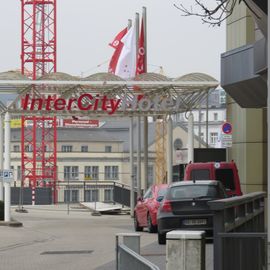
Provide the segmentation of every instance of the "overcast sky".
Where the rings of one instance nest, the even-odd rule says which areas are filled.
[[[142,6],[147,6],[148,26],[148,72],[159,72],[159,66],[163,67],[166,76],[177,77],[192,72],[201,72],[209,74],[219,80],[220,74],[220,54],[225,51],[225,25],[213,28],[201,23],[200,19],[196,17],[182,17],[180,11],[173,6],[174,3],[187,3],[187,7],[191,5],[191,0],[96,0],[57,0],[57,39],[58,53],[57,61],[58,71],[69,73],[73,75],[80,75],[87,76],[96,72],[107,71],[108,63],[97,66],[109,60],[114,50],[108,44],[120,30],[126,27],[128,18],[134,19],[136,11],[141,13]],[[20,7],[21,0],[1,1],[0,16],[0,31],[1,35],[0,52],[0,72],[20,68],[20,52],[21,48],[20,29],[21,20]]]

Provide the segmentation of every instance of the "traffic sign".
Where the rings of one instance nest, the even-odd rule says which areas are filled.
[[[231,134],[232,132],[232,126],[229,122],[225,122],[222,126],[222,132],[226,134]]]
[[[14,180],[13,170],[3,170],[2,173],[3,177],[3,181],[6,182],[10,182]]]
[[[222,134],[221,139],[223,149],[224,148],[232,147],[232,135],[230,134]]]

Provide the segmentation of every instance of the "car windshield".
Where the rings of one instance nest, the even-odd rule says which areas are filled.
[[[174,200],[177,199],[192,199],[211,198],[218,198],[219,196],[218,187],[213,185],[182,185],[184,186],[179,186],[171,187],[169,194],[170,199]]]

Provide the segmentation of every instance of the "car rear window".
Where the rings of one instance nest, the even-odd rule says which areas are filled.
[[[214,185],[185,185],[181,186],[171,187],[168,196],[169,196],[171,200],[180,199],[196,198],[201,197],[218,198],[220,197],[220,193],[218,191],[218,187]]]
[[[233,170],[231,169],[216,169],[215,174],[216,172],[216,180],[218,180],[222,183],[226,190],[235,190],[234,177]]]
[[[191,180],[209,180],[210,178],[210,171],[207,169],[196,169],[191,171]]]

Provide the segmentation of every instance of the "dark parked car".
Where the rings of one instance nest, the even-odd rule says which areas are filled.
[[[166,184],[160,184],[158,185],[153,185],[148,189],[143,197],[144,198],[138,198],[136,206],[134,210],[134,223],[135,231],[142,231],[144,227],[147,227],[149,232],[152,233],[157,231],[157,212],[160,205],[160,203],[163,198],[166,191],[168,185]]]
[[[159,244],[166,244],[166,233],[172,230],[178,229],[189,230],[201,230],[206,231],[206,235],[211,236],[213,229],[213,217],[211,212],[207,203],[211,200],[222,199],[227,197],[225,190],[220,181],[208,180],[205,181],[201,180],[196,182],[186,181],[174,183],[168,187],[166,194],[161,204],[157,214],[158,232],[158,240]]]

